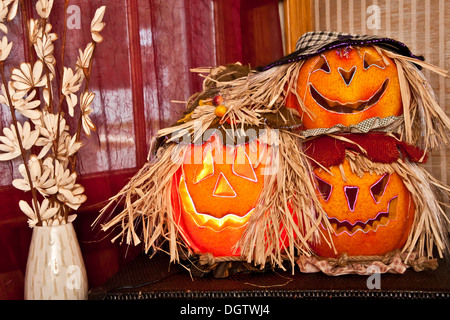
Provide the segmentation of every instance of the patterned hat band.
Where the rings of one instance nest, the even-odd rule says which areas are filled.
[[[264,66],[258,67],[256,71],[264,71],[273,67],[302,60],[307,59],[312,56],[316,55],[328,50],[355,45],[361,46],[366,45],[376,45],[395,52],[402,55],[420,60],[424,60],[424,58],[420,56],[415,56],[405,44],[393,39],[380,37],[375,35],[362,35],[337,32],[314,31],[305,33],[297,42],[295,51],[282,58]]]

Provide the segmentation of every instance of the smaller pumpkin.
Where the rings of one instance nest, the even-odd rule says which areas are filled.
[[[396,172],[379,174],[366,172],[361,177],[353,172],[349,160],[345,159],[341,166],[332,166],[329,173],[318,168],[314,169],[315,183],[319,200],[325,212],[332,227],[331,238],[337,253],[323,239],[320,243],[313,246],[316,253],[324,257],[336,257],[344,253],[353,256],[382,255],[393,250],[402,248],[405,244],[414,219],[415,206],[410,193],[400,177]],[[328,232],[323,232],[324,236],[328,238]]]
[[[341,124],[345,126],[355,125],[363,120],[374,117],[382,118],[393,115],[398,116],[403,113],[399,82],[396,65],[392,59],[382,56],[373,46],[363,46],[359,48],[348,47],[330,50],[318,55],[313,56],[304,62],[298,75],[297,92],[304,104],[307,111],[299,107],[295,97],[291,93],[287,99],[287,105],[300,111],[305,129],[320,128],[330,128],[337,124]]]

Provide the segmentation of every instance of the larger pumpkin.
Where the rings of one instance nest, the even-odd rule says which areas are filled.
[[[336,249],[337,253],[323,240],[313,248],[318,255],[326,257],[335,257],[345,253],[352,256],[381,255],[396,249],[400,249],[405,245],[414,217],[415,206],[410,193],[396,172],[379,174],[366,172],[363,176],[358,176],[353,172],[347,158],[341,166],[334,166],[327,172],[318,168],[314,169],[315,182],[319,199],[327,215],[332,228],[331,233],[331,239]]]
[[[267,165],[270,146],[255,140],[250,147],[249,143],[233,146],[222,145],[221,141],[214,134],[211,139],[201,145],[191,145],[185,156],[183,164],[175,176],[174,206],[179,206],[179,210],[175,210],[177,215],[177,222],[182,231],[182,236],[195,253],[210,253],[216,256],[227,256],[240,255],[233,248],[241,237],[248,223],[264,185],[264,171]]]
[[[288,97],[287,106],[297,108],[301,113],[305,129],[320,128],[329,128],[337,124],[341,124],[345,126],[354,125],[363,120],[374,117],[382,118],[393,115],[398,116],[402,114],[402,102],[396,65],[393,60],[382,56],[374,47],[366,46],[358,48],[349,47],[330,50],[310,58],[303,63],[298,76],[297,91],[305,106],[306,110],[301,109],[292,94]]]

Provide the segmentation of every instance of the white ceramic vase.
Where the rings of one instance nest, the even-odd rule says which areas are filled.
[[[87,274],[76,234],[72,222],[58,226],[44,227],[34,227],[28,257],[25,278],[25,285],[24,298],[27,300],[82,300],[87,299],[88,293],[88,285]]]

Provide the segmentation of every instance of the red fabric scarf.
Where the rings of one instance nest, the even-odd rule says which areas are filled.
[[[311,161],[312,167],[318,167],[318,164],[327,167],[338,165],[344,161],[346,149],[362,153],[360,147],[366,151],[365,156],[374,162],[385,163],[391,163],[399,159],[407,159],[412,162],[418,162],[425,163],[427,159],[427,155],[421,160],[424,155],[424,151],[419,148],[380,133],[371,133],[369,134],[346,134],[340,136],[352,141],[352,142],[343,141],[330,136],[321,136],[308,141],[304,143],[304,150],[307,156],[311,157],[315,161]]]

